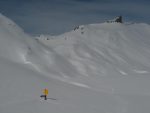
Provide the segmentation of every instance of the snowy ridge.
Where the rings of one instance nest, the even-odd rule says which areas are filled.
[[[109,23],[82,25],[71,31],[59,36],[42,35],[35,39],[27,34],[11,20],[0,14],[0,93],[0,111],[3,113],[45,113],[49,112],[56,113],[97,113],[101,112],[106,113],[136,113],[149,112],[150,110],[149,106],[150,102],[149,96],[150,96],[149,80],[150,66],[150,26],[146,24],[131,24]],[[53,98],[57,100],[49,100],[45,101],[40,98],[43,88],[49,88],[49,98]]]
[[[43,40],[42,38],[40,39],[39,40],[50,47],[54,48],[55,50],[66,58],[74,65],[80,70],[85,71],[84,75],[91,76],[95,75],[100,76],[111,76],[113,75],[120,76],[120,74],[125,75],[129,75],[129,76],[141,74],[140,72],[145,72],[145,74],[149,74],[149,68],[150,66],[148,62],[149,58],[149,31],[149,25],[143,24],[134,24],[130,25],[115,23],[107,24],[109,23],[105,23],[103,24],[96,24],[79,27],[79,29],[62,35],[49,40]],[[139,42],[139,40],[143,40],[142,42]],[[147,40],[146,43],[144,40]],[[139,70],[139,73],[138,71],[134,70]]]

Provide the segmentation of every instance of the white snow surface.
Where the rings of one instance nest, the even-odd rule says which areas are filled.
[[[11,20],[0,14],[0,113],[149,113],[150,111],[150,56],[150,26],[144,23],[136,24],[104,23],[98,24],[82,25],[77,29],[61,35],[57,36],[43,35],[39,37],[35,38],[27,34]],[[49,89],[49,93],[48,97],[56,99],[57,100],[49,99],[46,101],[40,98],[42,91],[45,88]]]

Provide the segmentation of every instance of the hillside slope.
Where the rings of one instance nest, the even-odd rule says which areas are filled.
[[[144,112],[148,113],[150,110],[149,106],[150,102],[150,92],[149,83],[150,78],[149,74],[150,66],[150,26],[146,24],[130,24],[108,23],[85,25],[80,26],[75,29],[74,30],[59,36],[43,36],[36,39],[28,35],[12,21],[4,16],[0,14],[0,88],[0,111],[3,113],[45,113],[49,112],[56,113],[97,113],[101,112],[108,113],[139,113]],[[43,88],[49,88],[49,98],[53,98],[57,100],[50,100],[45,101],[40,98]]]

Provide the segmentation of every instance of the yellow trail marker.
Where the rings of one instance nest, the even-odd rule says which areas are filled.
[[[49,92],[48,93],[48,89],[44,89],[43,91],[44,95],[46,95],[47,96]]]

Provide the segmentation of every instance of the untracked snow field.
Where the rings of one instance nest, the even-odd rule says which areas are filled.
[[[150,25],[142,23],[136,24],[122,23],[124,24],[116,23],[102,23],[98,24],[82,25],[71,31],[58,36],[42,35],[38,37],[32,37],[24,32],[21,28],[8,18],[0,14],[0,113],[149,113],[150,111],[150,36]],[[40,98],[45,87],[49,90],[48,101]]]

